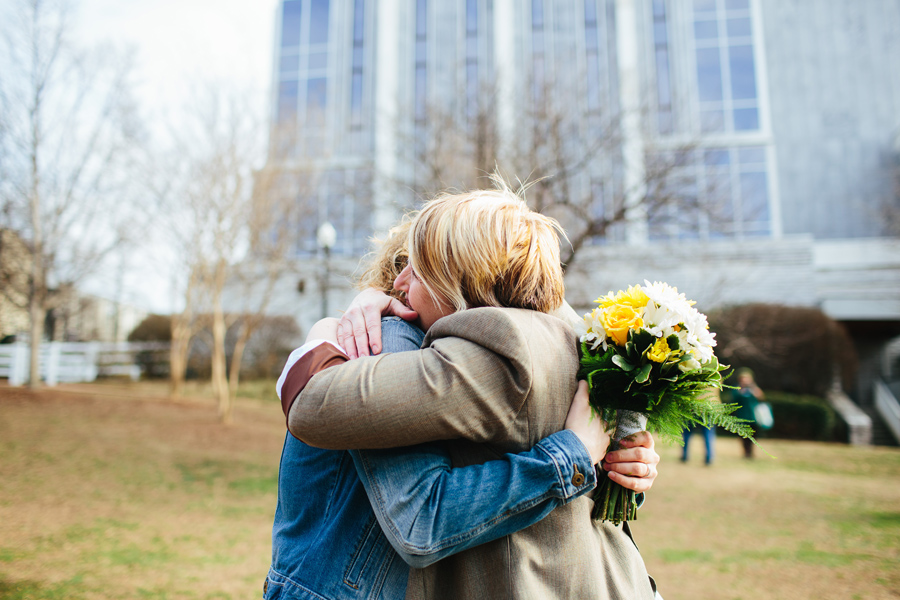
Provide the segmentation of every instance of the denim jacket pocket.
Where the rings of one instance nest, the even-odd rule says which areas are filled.
[[[376,519],[375,515],[371,514],[355,547],[344,573],[344,583],[357,590],[363,582],[372,582],[372,598],[378,593],[383,583],[393,558],[394,554]]]

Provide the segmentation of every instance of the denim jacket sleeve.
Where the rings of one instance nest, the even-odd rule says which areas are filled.
[[[542,440],[532,450],[473,466],[451,468],[449,455],[439,442],[398,449],[351,451],[352,456],[377,518],[390,543],[402,558],[413,567],[422,568],[452,554],[507,535],[540,521],[554,509],[595,488],[596,477],[589,453],[574,433],[565,429]]]

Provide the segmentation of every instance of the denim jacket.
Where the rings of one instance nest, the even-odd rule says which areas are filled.
[[[558,507],[594,488],[597,481],[588,451],[571,431],[561,431],[544,439],[528,452],[508,455],[481,465],[451,469],[449,456],[439,442],[391,450],[341,451],[312,448],[287,433],[280,462],[278,498],[273,529],[272,563],[264,588],[265,600],[290,599],[340,600],[360,599],[397,600],[404,598],[410,566],[423,567],[451,554],[503,536],[533,524]],[[385,353],[418,349],[425,334],[398,318],[385,318],[381,327]],[[579,486],[571,483],[576,472],[584,475]]]

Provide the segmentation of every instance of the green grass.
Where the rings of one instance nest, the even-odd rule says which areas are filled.
[[[753,462],[741,459],[740,442],[732,438],[717,439],[717,457],[713,467],[702,467],[702,443],[691,444],[692,463],[679,463],[680,448],[657,447],[663,458],[659,476],[633,529],[651,573],[657,578],[663,597],[717,599],[723,597],[721,590],[755,600],[790,598],[845,599],[857,594],[868,599],[900,597],[900,451],[895,449],[851,447],[847,445],[773,440],[763,441],[776,460],[758,453]]]
[[[262,398],[239,400],[234,426],[219,426],[211,399],[170,403],[115,396],[111,387],[98,396],[55,392],[11,397],[0,391],[0,600],[239,599],[259,597],[270,556],[270,536],[276,496],[278,462],[284,433],[283,419],[276,404]],[[703,467],[700,439],[692,438],[692,463],[679,463],[680,448],[659,445],[660,474],[631,529],[665,600],[719,600],[845,599],[897,600],[900,588],[900,450],[856,447],[834,444],[764,440],[763,444],[778,460],[758,455],[754,462],[741,459],[738,439],[719,438],[714,466]]]
[[[268,567],[272,518],[275,506],[278,460],[284,433],[277,406],[246,401],[236,409],[234,426],[219,425],[213,403],[164,403],[112,397],[105,390],[101,397],[45,392],[32,399],[10,400],[0,387],[0,438],[5,456],[0,467],[0,599],[46,600],[51,599],[211,598],[226,599],[258,597]]]

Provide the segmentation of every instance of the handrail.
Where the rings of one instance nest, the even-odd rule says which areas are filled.
[[[882,380],[876,380],[874,388],[875,404],[875,408],[887,425],[896,440],[900,443],[900,404],[893,394],[888,386]]]
[[[835,385],[826,394],[827,399],[831,405],[840,415],[847,424],[849,432],[848,442],[853,445],[871,445],[873,436],[872,419],[837,386]]]

